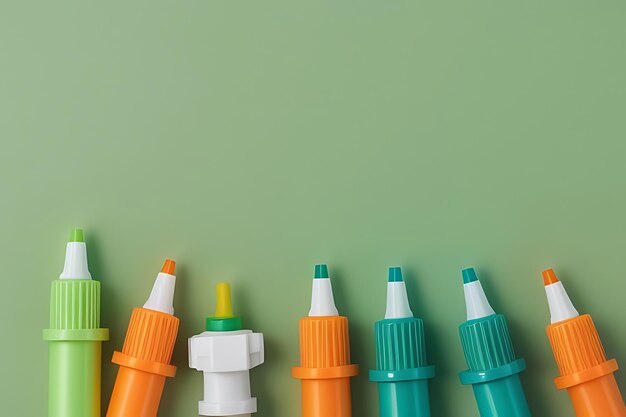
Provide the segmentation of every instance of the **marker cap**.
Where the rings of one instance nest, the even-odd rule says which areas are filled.
[[[462,272],[468,319],[467,321],[460,325],[459,330],[463,349],[470,372],[487,372],[517,361],[505,318],[502,314],[495,314],[488,302],[474,268],[466,268]]]
[[[546,329],[547,333],[561,376],[555,380],[558,388],[562,389],[581,384],[588,380],[597,378],[615,371],[617,366],[614,360],[608,361],[601,341],[591,316],[587,314],[580,315],[573,305],[563,285],[552,269],[546,269],[542,274],[551,314],[551,323]],[[600,370],[599,374],[588,371],[592,369]]]
[[[241,317],[234,316],[233,311],[230,285],[227,283],[218,283],[216,287],[216,307],[215,316],[206,318],[206,331],[235,331],[243,329]]]
[[[460,327],[460,334],[462,346],[469,369],[474,372],[479,372],[491,370],[505,365],[514,362],[516,358],[511,338],[508,329],[505,318],[502,314],[495,314],[490,316],[465,322]]]
[[[67,248],[64,272],[59,279],[53,281],[51,285],[50,302],[50,327],[44,331],[44,340],[72,340],[76,341],[85,340],[108,340],[109,333],[108,329],[100,329],[100,281],[92,280],[87,267],[87,253],[82,229],[73,229],[70,233],[70,241]]]
[[[423,319],[413,318],[393,319],[378,320],[375,324],[376,350],[376,366],[378,370],[393,371],[416,368],[427,366],[427,362]]]

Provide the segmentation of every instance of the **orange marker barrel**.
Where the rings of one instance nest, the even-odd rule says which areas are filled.
[[[150,297],[143,308],[137,308],[133,310],[122,351],[114,353],[112,361],[120,366],[106,417],[156,417],[166,377],[174,377],[177,368],[170,364],[179,325],[179,319],[173,316],[172,300],[175,280],[173,261],[167,260],[156,281]]]
[[[589,314],[579,315],[573,306],[562,284],[551,269],[544,271],[543,276],[552,317],[552,324],[547,326],[547,334],[561,375],[555,379],[555,384],[558,389],[566,389],[570,396],[577,417],[626,417],[626,409],[614,375],[619,368],[615,359],[608,360],[601,341],[592,319]]]
[[[292,369],[292,376],[301,380],[302,392],[302,417],[352,417],[351,397],[350,378],[358,374],[358,366],[350,363],[350,355],[348,325],[348,321],[346,317],[338,315],[332,296],[332,289],[326,265],[317,265],[313,288],[312,306],[308,316],[301,319],[299,324],[300,334],[300,340],[301,366]]]

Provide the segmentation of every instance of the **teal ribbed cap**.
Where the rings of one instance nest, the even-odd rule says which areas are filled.
[[[376,364],[378,370],[393,371],[425,367],[427,363],[423,320],[418,318],[403,318],[401,319],[387,319],[375,322],[376,348]]]
[[[461,341],[465,356],[470,371],[477,372],[488,371],[514,362],[516,359],[512,343],[505,318],[502,314],[495,314],[483,318],[467,321],[460,326],[460,333]]]

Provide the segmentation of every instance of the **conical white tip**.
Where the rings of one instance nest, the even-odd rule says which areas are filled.
[[[173,300],[175,288],[176,276],[160,272],[157,276],[149,298],[143,307],[147,309],[158,311],[171,315],[174,313]]]
[[[405,284],[404,280],[399,282],[388,282],[387,287],[387,299],[385,319],[392,319],[413,317],[413,314],[410,308]]]
[[[555,323],[579,316],[578,312],[574,306],[565,289],[562,282],[558,281],[545,287],[546,294],[550,310],[551,318],[551,323]]]
[[[89,280],[92,279],[88,266],[86,244],[83,242],[68,242],[66,248],[66,253],[64,267],[63,271],[58,279],[85,279]]]
[[[480,282],[479,280],[463,284],[465,299],[467,316],[467,320],[471,320],[489,316],[496,313],[490,305]]]
[[[314,278],[313,282],[311,302],[311,307],[309,312],[309,316],[338,316],[339,314],[334,302],[332,287],[330,278]]]

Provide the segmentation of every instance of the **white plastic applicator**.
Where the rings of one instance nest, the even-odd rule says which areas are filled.
[[[389,271],[387,289],[387,299],[385,319],[392,319],[414,317],[410,307],[407,294],[406,285],[403,279],[401,269],[400,267],[390,267]]]
[[[189,366],[202,372],[204,376],[204,398],[198,404],[199,415],[204,416],[237,417],[249,417],[257,411],[257,399],[251,395],[250,378],[250,370],[264,362],[264,347],[263,334],[242,328],[242,319],[233,315],[230,287],[227,283],[218,283],[216,290],[217,301],[215,316],[206,319],[206,331],[189,339]]]
[[[150,295],[143,308],[162,312],[168,314],[173,315],[174,311],[173,304],[173,300],[175,288],[176,278],[174,274],[175,268],[175,260],[167,259],[164,264],[162,269],[157,276]]]
[[[332,287],[331,281],[329,277],[327,265],[323,264],[319,264],[315,266],[315,273],[313,283],[311,303],[311,307],[309,312],[309,316],[338,316],[339,314],[334,302]]]
[[[543,279],[551,316],[551,323],[555,323],[580,316],[578,312],[574,306],[565,289],[562,282],[558,279],[553,269],[548,269],[542,272]]]
[[[66,253],[64,267],[59,279],[74,279],[91,280],[92,278],[88,268],[87,252],[84,238],[83,229],[76,228],[71,230],[70,237],[66,247]]]
[[[496,313],[490,305],[480,282],[475,272],[474,268],[467,268],[462,270],[463,281],[463,285],[467,316],[467,321],[472,320],[493,315]]]

